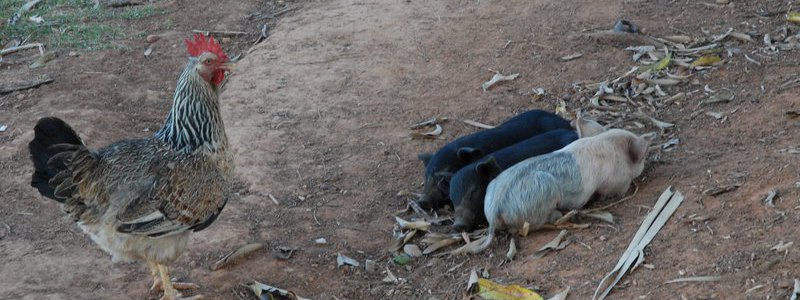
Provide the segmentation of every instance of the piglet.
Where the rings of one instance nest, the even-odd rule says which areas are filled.
[[[575,131],[563,129],[556,129],[533,137],[508,147],[492,153],[483,158],[464,167],[454,174],[450,180],[449,195],[455,209],[453,226],[456,231],[472,231],[477,224],[485,222],[484,209],[484,198],[488,184],[503,170],[510,167],[519,162],[529,158],[559,150],[577,139],[578,135]]]
[[[452,174],[464,166],[482,157],[486,154],[496,151],[542,133],[558,129],[571,129],[570,123],[555,114],[540,110],[532,110],[513,117],[495,128],[483,130],[472,134],[461,137],[443,147],[434,154],[423,153],[418,156],[425,165],[423,194],[417,203],[423,208],[439,208],[447,204],[449,189],[449,180]]]
[[[648,149],[654,134],[637,135],[621,129],[610,129],[602,132],[595,131],[596,135],[579,139],[560,150],[525,160],[509,168],[496,177],[488,186],[485,199],[484,212],[489,224],[487,236],[456,251],[475,253],[481,252],[489,246],[498,230],[505,228],[518,229],[527,221],[532,229],[536,229],[547,223],[551,223],[562,216],[561,211],[581,209],[594,194],[602,196],[617,196],[626,193],[633,179],[642,173]],[[494,164],[493,168],[499,171],[500,167]]]

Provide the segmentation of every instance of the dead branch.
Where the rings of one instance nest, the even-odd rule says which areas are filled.
[[[19,51],[29,49],[36,48],[38,47],[40,51],[40,55],[44,55],[43,46],[43,44],[39,43],[31,43],[33,44],[29,44],[13,47],[8,48],[1,50],[0,51],[0,57],[3,56],[14,53]]]
[[[200,33],[207,36],[210,34],[223,35],[243,35],[247,34],[247,32],[237,31],[216,31],[196,30],[192,30],[192,32],[196,33]]]
[[[17,91],[25,90],[37,87],[41,85],[50,83],[54,81],[51,77],[46,77],[45,79],[34,81],[24,83],[14,86],[0,86],[0,95],[1,95]]]

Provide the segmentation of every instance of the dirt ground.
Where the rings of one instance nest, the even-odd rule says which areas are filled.
[[[393,217],[408,201],[397,193],[421,191],[422,165],[415,154],[436,149],[451,139],[477,130],[456,120],[465,118],[494,125],[519,112],[534,108],[553,110],[562,98],[570,110],[586,107],[572,83],[609,81],[634,65],[624,48],[581,37],[583,33],[611,27],[620,17],[633,21],[651,35],[722,33],[730,27],[753,34],[757,42],[728,41],[748,54],[761,47],[761,36],[785,24],[782,13],[761,17],[755,13],[789,9],[781,1],[735,1],[727,6],[691,1],[602,0],[598,1],[515,0],[501,1],[457,0],[332,0],[277,3],[299,7],[270,22],[270,37],[240,59],[222,96],[224,117],[242,183],[241,199],[229,204],[213,226],[194,235],[188,251],[173,267],[173,276],[202,285],[198,292],[212,299],[238,299],[242,284],[257,280],[315,299],[462,299],[470,269],[485,268],[492,280],[532,287],[546,297],[571,286],[570,299],[589,299],[602,276],[612,269],[660,193],[670,185],[687,198],[645,251],[649,268],[639,268],[624,278],[609,299],[788,299],[793,278],[800,277],[800,253],[794,245],[783,253],[770,249],[781,242],[800,242],[800,176],[796,151],[800,137],[800,120],[787,117],[786,112],[800,109],[798,89],[775,91],[782,82],[797,77],[799,53],[786,51],[772,56],[754,56],[762,65],[751,64],[740,55],[721,66],[697,75],[698,83],[674,87],[671,92],[726,88],[736,91],[735,101],[703,107],[727,115],[723,121],[701,114],[694,116],[701,93],[666,108],[655,117],[677,124],[659,139],[679,138],[681,143],[659,154],[636,182],[641,189],[632,199],[610,209],[620,224],[570,231],[568,247],[536,261],[524,258],[556,235],[557,231],[540,231],[518,241],[518,260],[500,265],[509,240],[503,236],[482,256],[421,256],[407,266],[396,266],[386,249],[392,239]],[[56,81],[35,89],[0,96],[0,124],[9,126],[0,136],[0,299],[145,299],[152,280],[142,263],[114,264],[60,210],[57,203],[41,198],[28,184],[32,169],[26,151],[36,119],[51,115],[66,119],[93,148],[119,139],[146,136],[161,125],[186,54],[181,41],[194,29],[247,31],[247,36],[235,36],[224,46],[232,57],[247,51],[263,23],[248,20],[249,15],[276,3],[253,1],[177,1],[154,2],[170,13],[130,24],[161,36],[150,58],[143,57],[144,41],[122,40],[136,51],[79,52],[77,58],[58,48],[59,57],[43,69],[27,69],[33,52],[16,53],[0,62],[0,82],[9,83],[48,73]],[[214,260],[238,246],[250,242],[266,243],[267,249],[223,270],[209,271]],[[449,117],[441,140],[410,140],[409,125],[433,117]],[[402,283],[382,283],[385,275],[347,266],[336,268],[337,252],[358,260],[376,259],[380,270],[390,269]],[[521,75],[484,93],[479,85],[493,75],[488,69]],[[669,279],[711,275],[723,276],[719,282],[664,284]],[[289,260],[277,259],[272,250],[281,246],[299,248]],[[716,196],[703,195],[705,189],[736,184],[738,189]],[[762,202],[771,189],[779,190],[773,208]],[[531,89],[542,87],[548,95],[539,101],[531,96]],[[577,52],[584,56],[566,63],[558,58]],[[655,131],[649,127],[631,129],[639,133]],[[435,231],[448,232],[449,225],[434,227]],[[168,20],[176,25],[170,29],[160,25]],[[326,245],[313,242],[324,237]]]

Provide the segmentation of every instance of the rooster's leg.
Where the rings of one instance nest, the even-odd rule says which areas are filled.
[[[154,282],[150,290],[151,293],[158,292],[163,292],[163,286],[161,278],[159,273],[158,266],[156,263],[148,261],[148,265],[151,269],[151,273],[154,279]],[[199,285],[192,283],[171,281],[173,289],[180,290],[199,289],[200,287]]]
[[[149,267],[154,281],[153,284],[150,289],[150,292],[161,291],[162,289],[162,284],[158,269],[157,264],[149,261],[147,261],[148,267]]]
[[[201,295],[197,295],[189,297],[184,298],[181,294],[177,292],[177,289],[194,289],[199,287],[195,284],[191,283],[178,283],[172,282],[169,276],[168,271],[168,267],[160,264],[156,264],[158,272],[162,282],[161,287],[163,288],[164,294],[161,300],[199,300],[205,298]]]

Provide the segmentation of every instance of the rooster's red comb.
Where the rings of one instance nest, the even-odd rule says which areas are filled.
[[[207,41],[203,34],[198,33],[194,35],[194,42],[187,39],[185,41],[189,55],[195,58],[205,52],[209,52],[217,55],[218,59],[223,62],[228,60],[227,55],[223,51],[221,45],[214,40],[213,37],[209,37]]]

